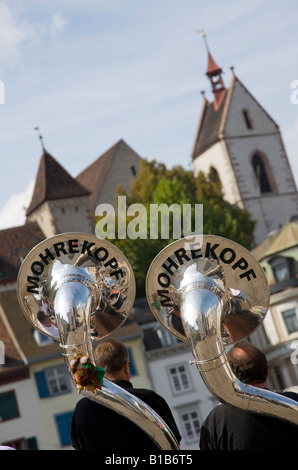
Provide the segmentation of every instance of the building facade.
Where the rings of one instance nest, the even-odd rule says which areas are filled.
[[[232,204],[246,209],[256,223],[254,235],[255,245],[261,243],[270,233],[286,223],[287,219],[298,213],[298,194],[283,142],[279,127],[233,72],[230,86],[226,89],[222,77],[222,70],[215,62],[212,56],[208,50],[208,63],[207,76],[210,82],[214,100],[209,103],[205,96],[191,156],[195,175],[200,171],[206,173],[213,172],[221,182],[225,199]]]
[[[279,391],[298,385],[298,219],[289,220],[281,229],[276,231],[254,250],[253,253],[259,261],[267,276],[270,288],[270,305],[262,327],[252,336],[252,340],[265,352],[270,368],[270,384],[273,389]]]

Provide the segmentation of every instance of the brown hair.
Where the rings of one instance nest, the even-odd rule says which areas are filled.
[[[49,315],[48,315],[43,311],[39,310],[37,314],[37,318],[40,323],[44,323],[45,321],[45,320],[49,319]]]
[[[128,351],[125,345],[119,341],[114,339],[110,339],[100,344],[94,349],[94,356],[96,365],[105,369],[107,374],[117,372],[121,370],[125,362],[127,362],[129,359]]]
[[[264,353],[248,341],[242,341],[237,344],[227,353],[227,357],[233,372],[239,380],[246,384],[254,385],[266,382],[268,375],[268,365],[266,357]]]

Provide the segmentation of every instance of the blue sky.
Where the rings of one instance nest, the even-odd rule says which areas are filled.
[[[84,0],[42,0],[0,0],[0,80],[5,84],[5,102],[0,105],[0,146],[1,168],[0,203],[0,228],[22,225],[42,152],[38,135],[34,128],[39,126],[47,149],[71,175],[76,176],[122,137],[140,156],[166,163],[168,167],[178,164],[191,169],[190,155],[202,105],[202,89],[211,100],[209,82],[205,75],[207,64],[206,50],[201,35],[195,31],[206,30],[209,47],[217,63],[223,68],[225,85],[229,86],[231,78],[230,66],[235,66],[235,73],[280,127],[295,178],[298,183],[298,105],[291,101],[291,83],[298,79],[298,43],[297,2],[293,0],[253,0],[249,2],[241,0]]]

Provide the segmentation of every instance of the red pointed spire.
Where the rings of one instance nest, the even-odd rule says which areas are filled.
[[[220,73],[222,72],[222,69],[217,65],[210,52],[208,50],[208,68],[206,73],[207,75],[215,73],[215,72]]]
[[[212,91],[214,95],[214,108],[215,110],[219,109],[225,95],[225,91],[226,91],[222,77],[222,70],[217,64],[213,58],[209,50],[204,31],[202,35],[203,36],[208,54],[208,66],[206,74],[210,80],[212,87]]]

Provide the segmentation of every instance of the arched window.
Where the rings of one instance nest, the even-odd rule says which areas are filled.
[[[209,177],[211,181],[216,182],[220,182],[220,180],[218,172],[214,167],[210,167],[209,173]]]
[[[252,164],[257,181],[259,185],[260,191],[262,193],[264,193],[271,192],[271,188],[268,177],[266,171],[264,163],[261,157],[257,154],[255,154],[252,160]]]

